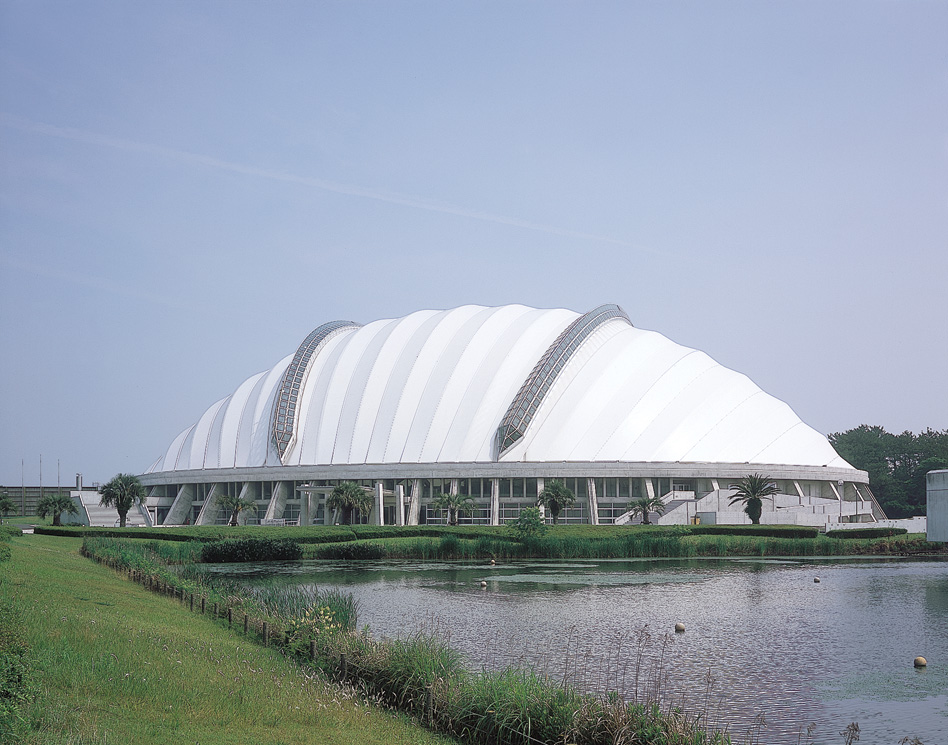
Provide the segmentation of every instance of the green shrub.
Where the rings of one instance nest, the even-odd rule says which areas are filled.
[[[865,527],[867,528],[843,529],[831,530],[826,532],[826,536],[830,538],[845,539],[865,539],[889,537],[907,534],[907,530],[903,528],[885,527]]]
[[[0,541],[0,562],[7,561],[11,558],[11,550],[10,546],[6,543]]]
[[[84,526],[36,526],[35,533],[68,537],[84,537],[101,536],[169,541],[191,541],[210,542],[245,537],[279,539],[288,539],[301,544],[338,542],[355,540],[356,536],[348,526],[189,526],[162,528],[129,527],[123,528],[89,527]]]
[[[0,525],[0,541],[4,540],[8,540],[12,537],[17,537],[22,536],[22,531],[18,526],[10,525]]]
[[[202,546],[201,553],[201,561],[207,563],[222,563],[288,560],[296,560],[302,558],[302,548],[295,542],[288,539],[252,538],[237,538],[207,543]]]
[[[695,535],[729,535],[762,536],[780,538],[816,538],[819,534],[819,528],[808,526],[782,525],[698,525],[690,527],[690,534]]]

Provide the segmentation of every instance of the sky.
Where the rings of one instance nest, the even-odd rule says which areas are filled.
[[[825,435],[870,423],[897,432],[948,428],[948,3],[862,0],[810,2],[259,2],[193,0],[150,3],[0,0],[0,484],[18,484],[45,484],[104,481],[119,472],[143,473],[210,405],[292,352],[313,328],[335,318],[365,322],[431,308],[514,303],[586,311],[604,303],[620,304],[637,327],[654,330],[747,375]]]

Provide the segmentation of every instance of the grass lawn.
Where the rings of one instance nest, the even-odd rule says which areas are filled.
[[[276,652],[258,645],[169,599],[157,596],[116,573],[79,556],[80,539],[29,534],[12,540],[12,561],[0,563],[0,603],[12,603],[22,622],[31,650],[29,658],[39,693],[25,711],[26,725],[13,741],[28,743],[106,744],[111,743],[161,744],[296,743],[344,744],[357,743],[443,745],[453,741],[426,731],[401,717],[362,703],[359,696],[328,685]]]

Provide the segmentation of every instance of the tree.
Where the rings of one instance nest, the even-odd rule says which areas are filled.
[[[881,426],[861,425],[844,432],[829,435],[829,440],[841,457],[855,467],[868,472],[872,492],[888,518],[900,518],[926,514],[926,473],[931,470],[948,467],[948,431],[925,430],[917,435],[907,431],[897,435],[888,432]]]
[[[232,526],[237,526],[240,512],[257,508],[254,501],[241,498],[239,494],[234,494],[220,493],[215,501],[216,505],[220,508],[231,510],[231,515],[228,524]]]
[[[546,525],[538,507],[528,507],[521,510],[516,520],[511,521],[507,523],[508,527],[515,532],[518,538],[522,540],[527,537],[538,536],[542,535],[547,529]]]
[[[649,518],[650,513],[653,512],[660,516],[664,514],[666,506],[661,497],[657,496],[650,497],[647,496],[635,499],[629,502],[628,507],[632,512],[633,516],[640,514],[642,517],[642,524],[647,525],[651,524]]]
[[[357,510],[361,514],[369,514],[372,509],[373,498],[361,485],[351,481],[345,481],[337,485],[330,494],[326,501],[327,509],[341,511],[343,524],[351,524],[353,510]]]
[[[743,503],[745,512],[754,524],[759,524],[762,511],[762,499],[770,499],[779,492],[777,485],[768,477],[755,473],[742,478],[737,482],[729,485],[729,489],[736,490],[730,499],[730,504]]]
[[[99,489],[100,505],[106,507],[112,507],[117,510],[120,520],[120,527],[126,527],[127,513],[133,506],[146,504],[147,494],[144,487],[135,475],[119,473]]]
[[[458,518],[460,513],[470,514],[474,512],[473,497],[456,494],[452,494],[438,493],[431,505],[438,509],[447,510],[448,514],[448,525],[458,525]]]
[[[2,518],[7,516],[10,513],[14,513],[18,511],[18,507],[10,498],[7,492],[5,490],[0,493],[0,517],[0,524],[2,524],[3,520]]]
[[[62,525],[60,518],[62,513],[75,514],[79,514],[79,509],[70,497],[61,493],[54,494],[46,494],[37,504],[36,510],[39,517],[44,518],[48,515],[52,515],[53,525],[56,526]]]
[[[571,507],[575,502],[575,494],[560,480],[554,479],[549,482],[540,493],[537,500],[537,506],[542,505],[549,511],[554,525],[558,523],[558,518],[562,509]]]

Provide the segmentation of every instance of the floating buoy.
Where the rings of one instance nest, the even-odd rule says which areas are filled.
[[[927,667],[927,661],[925,657],[919,656],[914,659],[914,667],[918,668]]]
[[[819,577],[814,577],[814,583],[820,583],[821,581]]]
[[[487,586],[487,582],[485,581],[481,581],[480,585],[482,588],[486,588]]]
[[[490,562],[491,565],[495,565],[496,563],[494,559],[491,559]]]
[[[685,632],[685,624],[679,622],[675,624],[675,632],[677,633],[681,633]]]

